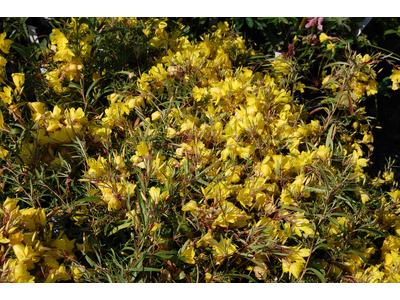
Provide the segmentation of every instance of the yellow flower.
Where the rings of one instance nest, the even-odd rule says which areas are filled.
[[[196,247],[205,247],[210,245],[213,244],[217,243],[212,236],[211,231],[208,231],[206,235],[203,236],[200,240],[196,242]]]
[[[70,240],[64,235],[63,234],[62,238],[58,238],[53,242],[53,246],[55,247],[62,252],[70,255],[74,252],[71,251],[75,248],[75,239],[71,240]]]
[[[149,195],[151,196],[152,200],[153,201],[154,201],[156,205],[157,205],[160,199],[160,188],[157,188],[153,186],[154,187],[151,187],[149,191]]]
[[[214,242],[213,249],[216,252],[216,256],[219,260],[227,257],[232,256],[237,249],[235,245],[233,244],[231,239],[220,239],[222,240],[218,243]]]
[[[94,81],[101,78],[102,76],[97,72],[96,72],[92,74],[92,77],[93,81]]]
[[[330,233],[335,235],[342,236],[343,234],[342,229],[343,227],[344,231],[347,226],[347,219],[344,217],[338,217],[337,219],[336,217],[337,224],[338,222],[341,228],[332,222],[330,222],[330,227],[329,231]]]
[[[325,86],[325,87],[331,89],[332,91],[336,91],[339,86],[337,84],[333,83],[330,83]],[[325,85],[329,81],[331,80],[331,76],[329,75],[325,77],[322,81],[322,85]]]
[[[67,49],[60,50],[55,54],[54,59],[55,62],[59,61],[63,61],[67,62],[71,61],[72,57],[76,56],[75,55],[69,48],[65,48]]]
[[[150,35],[151,31],[150,27],[146,27],[148,28],[143,29],[143,33],[148,37]]]
[[[369,143],[373,143],[374,141],[373,134],[371,133],[368,134],[367,132],[366,134],[364,134],[363,138],[362,143],[368,144]]]
[[[361,190],[360,189],[360,194],[363,205],[364,204],[369,200],[370,200],[369,195],[363,191]]]
[[[300,247],[289,247],[289,255],[283,259],[282,260],[282,267],[283,273],[285,273],[289,272],[289,277],[292,275],[297,278],[301,275],[300,274],[303,269],[305,262],[306,261],[302,258],[304,257],[308,257],[310,253],[310,249],[300,249]]]
[[[196,201],[192,200],[189,201],[189,202],[182,207],[182,211],[189,211],[196,215],[200,212],[197,211],[198,206]]]
[[[304,213],[302,213],[296,212],[294,215],[295,219],[291,220],[292,222],[292,227],[296,234],[300,237],[302,237],[302,235],[301,231],[308,235],[314,234],[314,230],[308,226],[310,224],[309,220],[304,217]]]
[[[161,21],[158,25],[159,28],[162,29],[166,27],[167,27],[167,23],[163,21]]]
[[[93,34],[91,34],[81,40],[80,43],[80,49],[81,55],[85,56],[89,56],[92,48],[92,46],[91,44],[93,40]]]
[[[325,147],[324,145],[320,145],[318,150],[317,152],[317,156],[322,159],[325,159],[330,157],[331,155],[331,151],[330,147]]]
[[[34,281],[35,277],[30,274],[27,270],[27,265],[23,263],[19,263],[15,266],[14,271],[15,282],[20,283],[34,283]]]
[[[60,74],[60,70],[56,69],[55,70],[48,72],[45,74],[46,78],[49,82],[49,85],[58,93],[62,91],[62,84],[60,79],[59,78]]]
[[[48,125],[46,129],[48,132],[52,132],[60,128],[61,125],[59,121],[55,119],[51,119],[47,121],[48,123]]]
[[[248,215],[247,215],[245,211],[241,210],[232,203],[228,201],[225,201],[221,206],[222,211],[214,222],[213,221],[213,226],[228,227],[228,226],[232,227],[239,228],[243,227],[247,225],[247,220],[251,219],[252,217]]]
[[[400,190],[396,190],[392,192],[388,192],[388,196],[389,194],[393,200],[399,200],[400,198]]]
[[[25,74],[23,73],[13,73],[12,76],[13,81],[16,87],[17,92],[18,91],[21,91],[22,86],[24,85],[25,79]]]
[[[148,153],[148,148],[145,142],[142,141],[138,144],[137,149],[137,155],[140,156],[146,156]]]
[[[377,94],[378,93],[378,89],[376,80],[370,80],[367,86],[366,87],[366,91],[368,96]]]
[[[0,243],[2,243],[6,244],[10,242],[10,240],[8,238],[4,237],[2,233],[0,233]]]
[[[68,42],[68,40],[64,35],[59,29],[54,29],[52,30],[53,34],[50,38],[50,40],[53,45],[57,45],[57,49],[59,50],[63,50],[66,49]]]
[[[73,271],[73,274],[74,280],[77,280],[83,276],[85,270],[84,266],[80,266],[82,267],[74,267],[72,271]]]
[[[4,71],[4,68],[7,62],[7,60],[3,57],[0,55],[0,84],[5,84],[5,83],[2,77],[3,77],[2,75]]]
[[[327,40],[328,40],[332,39],[324,33],[322,32],[319,37],[321,43]]]
[[[7,62],[7,60],[3,57],[0,55],[0,74],[3,70],[3,69],[5,66]]]
[[[44,109],[45,103],[39,102],[32,102],[28,103],[29,106],[33,112],[32,117],[33,121],[37,122],[38,121],[39,121],[42,116],[46,111]]]
[[[11,91],[12,93],[12,88],[7,86],[3,87],[3,89],[4,92],[0,92],[0,97],[5,104],[11,104],[12,102],[12,96]]]
[[[332,51],[332,53],[335,53],[335,44],[332,44],[330,41],[328,45],[327,44],[327,49]]]
[[[280,200],[282,204],[290,206],[293,202],[293,200],[290,193],[285,189],[283,189],[280,196]]]
[[[12,41],[8,39],[5,39],[6,35],[6,32],[5,32],[1,34],[0,35],[0,48],[4,53],[8,54],[10,49],[10,47],[12,43]]]
[[[19,200],[17,200],[7,197],[7,198],[3,205],[3,209],[8,213],[9,213],[15,209]]]
[[[151,118],[152,121],[155,121],[161,118],[161,113],[159,111],[155,111],[157,112],[152,113]]]
[[[399,70],[392,70],[392,75],[389,77],[392,81],[392,90],[396,90],[399,89],[400,72]]]
[[[216,282],[210,279],[213,278],[213,276],[209,273],[207,271],[205,278],[207,283],[212,283]]]
[[[62,69],[63,70],[66,72],[66,78],[70,81],[74,81],[72,80],[78,81],[80,77],[79,78],[79,73],[78,71],[83,69],[83,67],[84,67],[80,58],[79,58],[69,62],[69,63],[63,66]],[[69,61],[69,59],[66,60]]]
[[[85,117],[84,116],[85,114],[82,108],[80,107],[77,109],[73,108],[69,109],[70,110],[65,113],[66,117],[66,122],[67,124],[71,124],[75,122],[78,122],[82,124],[86,123],[88,119]]]
[[[85,206],[81,206],[81,209],[76,211],[76,212],[72,217],[71,215],[71,220],[75,221],[75,224],[80,225],[88,218],[87,216],[88,212],[88,208]]]
[[[189,245],[188,245],[184,251],[183,252],[181,256],[182,257],[184,258],[184,262],[188,263],[189,264],[195,264],[194,255],[195,257],[195,252],[193,247]]]
[[[304,93],[304,87],[306,87],[305,84],[301,83],[302,82],[297,82],[296,89],[297,90],[301,92],[302,93]]]
[[[0,158],[5,158],[9,152],[5,149],[1,147],[0,148]],[[0,186],[0,190],[1,192],[1,188]]]
[[[161,227],[161,224],[159,223],[157,223],[152,227],[151,232],[155,232],[157,229]]]

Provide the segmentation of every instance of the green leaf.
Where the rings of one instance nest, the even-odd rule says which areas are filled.
[[[206,186],[207,186],[209,185],[210,184],[205,181],[201,179],[197,179],[198,182]]]
[[[84,97],[88,98],[90,92],[93,88],[102,78],[99,78],[95,80],[89,87],[86,93],[86,96]]]
[[[281,205],[282,207],[286,209],[296,211],[302,213],[305,211],[301,209],[296,207],[286,205],[282,204]]]
[[[399,32],[393,29],[389,29],[389,30],[384,31],[384,35],[392,34],[396,34],[399,35]]]
[[[257,27],[257,29],[262,30],[264,29],[262,28],[266,26],[264,22],[260,22],[256,20],[254,20],[254,22]]]
[[[185,275],[184,271],[181,271],[178,276],[179,280],[181,280],[185,278],[186,277],[186,273]]]
[[[182,30],[182,34],[187,35],[190,31],[190,26],[187,26]]]
[[[306,187],[305,190],[305,192],[312,191],[319,193],[325,194],[326,190],[321,189],[312,187]]]
[[[257,283],[257,281],[253,278],[250,276],[246,274],[227,274],[227,276],[232,277],[241,278],[245,278],[249,280],[251,282]]]
[[[78,203],[87,202],[101,202],[105,201],[98,197],[85,197],[87,198],[83,198],[75,202],[78,204]]]
[[[141,268],[133,267],[135,268],[130,268],[127,270],[136,271],[134,272],[139,272],[144,271],[144,272],[148,271],[147,272],[151,271],[160,272],[162,271],[162,269],[156,268],[143,267]]]
[[[251,28],[253,28],[254,24],[253,19],[249,17],[245,18],[247,25]]]
[[[48,41],[47,39],[43,39],[39,44],[39,46],[42,51],[46,51],[47,46],[48,42]]]
[[[25,60],[29,61],[30,59],[29,60],[29,55],[25,50],[23,47],[17,46],[17,44],[12,44],[12,46]]]
[[[111,231],[108,233],[107,237],[108,237],[118,232],[119,230],[133,226],[132,225],[132,223],[125,223],[121,225],[117,227],[116,227]]]
[[[123,31],[127,31],[127,29],[125,28],[120,28],[115,27],[111,28],[107,30],[105,30],[99,33],[102,35],[112,32]]]
[[[368,259],[363,255],[359,252],[351,249],[352,250],[347,250],[347,252],[353,253],[357,255],[366,263],[368,262]]]
[[[314,273],[322,283],[326,283],[326,281],[323,275],[317,270],[313,268],[307,268],[307,272],[308,270],[313,272],[314,272]]]
[[[344,229],[340,224],[341,223],[339,223],[334,219],[332,217],[328,216],[327,218],[334,224],[335,224],[343,233]]]
[[[336,125],[337,124],[332,124],[328,132],[328,135],[327,135],[325,147],[329,147],[333,152],[334,147],[333,149],[333,143],[332,138],[333,130]]]
[[[244,20],[242,18],[238,18],[235,22],[235,28],[238,30],[240,30],[242,27],[244,23]]]
[[[361,227],[363,228],[359,228],[356,230],[361,231],[372,233],[376,235],[383,236],[385,236],[385,234],[378,230],[377,229],[369,228]]]
[[[141,193],[138,193],[138,196],[137,196],[139,204],[140,210],[140,214],[141,214],[144,225],[146,228],[147,221],[147,217],[145,204],[143,199]]]
[[[332,245],[323,243],[319,244],[314,248],[314,251],[318,249],[323,247],[330,248],[334,250],[336,252],[338,251],[337,248]]]
[[[11,134],[14,135],[18,135],[22,133],[24,131],[18,128],[12,128],[10,131]]]
[[[206,17],[199,17],[199,25],[201,25],[205,24],[208,18]]]
[[[352,208],[353,211],[356,216],[357,212],[357,211],[354,205],[353,204],[354,200],[350,199],[352,198],[347,197],[345,198],[341,196],[337,195],[336,194],[336,198],[343,200],[350,208]]]
[[[73,87],[79,90],[83,89],[82,88],[82,87],[72,82],[70,82],[68,86],[69,87]]]
[[[333,213],[329,215],[333,216],[331,217],[335,216],[339,216],[347,218],[352,220],[355,218],[347,214],[341,213]]]
[[[179,252],[176,250],[172,250],[168,251],[160,251],[156,253],[151,255],[147,255],[147,257],[152,258],[156,258],[164,260],[175,260],[177,259],[176,254]],[[175,259],[172,258],[175,257]]]

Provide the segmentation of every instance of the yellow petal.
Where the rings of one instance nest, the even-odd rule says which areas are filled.
[[[141,141],[137,147],[137,149],[139,156],[144,156],[148,154],[148,148],[145,142]]]
[[[322,32],[319,37],[321,43],[325,41],[330,39],[330,37],[326,35],[326,34]]]

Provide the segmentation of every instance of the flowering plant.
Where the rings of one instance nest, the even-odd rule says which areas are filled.
[[[376,65],[390,56],[380,54],[359,54],[342,38],[318,31],[316,43],[298,36],[287,50],[276,57],[257,55],[231,21],[217,22],[197,39],[186,36],[183,20],[151,18],[66,18],[59,21],[43,44],[34,67],[25,66],[17,72],[10,62],[17,40],[8,39],[7,31],[0,36],[2,86],[0,112],[0,156],[3,164],[0,170],[0,257],[2,268],[0,280],[4,282],[298,282],[399,282],[400,220],[398,206],[400,195],[391,162],[376,176],[367,171],[374,148],[373,124],[362,101],[379,93]],[[312,60],[321,66],[321,82],[313,85],[307,75],[307,64]],[[311,18],[303,27],[322,31],[323,18]],[[318,104],[312,108],[302,95],[319,97]],[[396,90],[398,82],[396,70],[391,77]]]

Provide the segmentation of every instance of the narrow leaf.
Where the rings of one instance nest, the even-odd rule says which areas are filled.
[[[314,272],[314,273],[322,283],[326,283],[326,281],[323,275],[317,270],[313,268],[307,268],[307,270],[309,270],[313,272]]]
[[[78,203],[87,202],[100,202],[104,201],[100,198],[98,197],[88,197],[81,199],[76,202],[78,205]]]
[[[163,269],[155,268],[144,267],[140,268],[129,268],[129,270],[139,272],[144,271],[148,271],[146,272],[152,271],[161,272],[162,270]]]
[[[351,249],[351,250],[346,251],[352,253],[353,253],[357,255],[366,263],[368,262],[368,259],[363,255],[359,252]]]
[[[376,235],[383,236],[385,236],[385,234],[380,231],[376,229],[370,228],[360,228],[356,230],[361,231],[372,233]]]
[[[227,276],[241,278],[245,278],[249,280],[251,282],[257,283],[257,281],[253,278],[250,276],[246,274],[227,274]]]
[[[305,211],[301,209],[296,207],[286,205],[282,204],[281,205],[282,207],[286,209],[296,211],[302,213]]]

